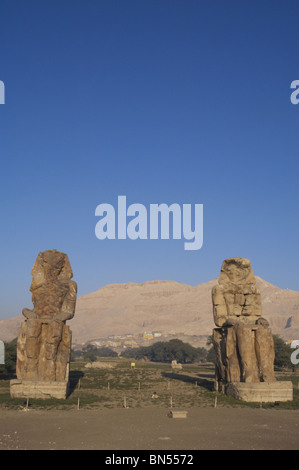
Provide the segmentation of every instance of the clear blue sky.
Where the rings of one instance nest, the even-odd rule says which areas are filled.
[[[290,103],[290,83],[299,78],[298,55],[299,31],[299,2],[295,0],[124,0],[2,0],[0,8],[0,79],[5,83],[6,103],[0,106],[1,206],[1,234],[0,319],[19,315],[23,307],[31,307],[30,272],[39,251],[53,248],[68,253],[80,296],[110,283],[135,282],[157,279],[178,281],[195,285],[218,277],[223,259],[233,256],[249,257],[256,274],[279,287],[299,290],[298,152],[299,136],[299,107]],[[204,204],[204,245],[199,251],[183,251],[183,240],[98,240],[95,236],[95,207],[104,202],[116,205],[118,195],[126,195],[129,203]]]

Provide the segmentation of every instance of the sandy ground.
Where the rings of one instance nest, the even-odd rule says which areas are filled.
[[[240,408],[189,408],[187,418],[180,419],[168,418],[166,409],[133,409],[57,410],[0,410],[0,449],[41,450],[82,450],[191,450],[270,449],[276,450],[299,449],[299,411]]]

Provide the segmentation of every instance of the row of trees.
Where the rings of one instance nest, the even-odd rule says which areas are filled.
[[[150,346],[128,349],[123,352],[121,356],[126,358],[143,359],[147,359],[153,362],[170,362],[173,360],[183,364],[206,361],[215,363],[216,359],[214,348],[210,347],[212,344],[212,337],[209,337],[207,343],[208,349],[204,348],[196,348],[178,339],[173,339],[167,342],[157,342]],[[110,348],[106,347],[97,348],[95,345],[88,345],[79,351],[71,351],[71,359],[80,358],[85,361],[90,362],[96,361],[100,357],[118,357],[117,353]],[[277,335],[273,335],[275,351],[275,361],[274,363],[275,367],[290,368],[294,370],[295,366],[291,362],[291,355],[293,351],[289,345],[285,343],[283,339]],[[17,338],[12,341],[5,344],[5,364],[0,366],[0,374],[10,373],[14,373],[16,368],[17,348]]]
[[[196,348],[178,339],[173,339],[167,342],[157,342],[150,346],[137,348],[128,349],[121,354],[122,357],[138,359],[146,358],[153,362],[171,362],[173,359],[180,363],[191,363],[199,361],[203,361],[206,359],[208,351],[204,348]]]
[[[90,344],[86,346],[81,350],[72,351],[71,354],[71,359],[79,358],[87,362],[93,362],[97,360],[97,358],[102,357],[116,357],[119,355],[109,347],[102,347],[98,348],[95,346]]]

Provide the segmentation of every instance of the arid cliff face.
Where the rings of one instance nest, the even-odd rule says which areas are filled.
[[[101,288],[95,292],[82,296],[77,299],[76,311],[71,323],[73,335],[73,343],[82,343],[94,339],[111,335],[140,334],[154,332],[159,332],[163,334],[182,335],[186,336],[211,335],[214,326],[211,293],[212,288],[219,281],[215,279],[206,283],[192,286],[171,281],[152,281],[141,283],[111,284]],[[285,289],[280,289],[256,276],[257,284],[261,292],[263,316],[267,318],[274,334],[279,334],[286,339],[299,339],[299,292]],[[23,318],[22,315],[9,319],[0,321],[0,339],[8,341],[16,337]]]

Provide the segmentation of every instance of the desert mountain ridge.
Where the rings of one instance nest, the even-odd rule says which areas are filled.
[[[119,337],[136,338],[147,333],[155,333],[160,337],[177,337],[196,346],[204,346],[206,339],[211,333],[214,326],[212,310],[211,289],[218,282],[217,278],[208,282],[193,286],[173,281],[148,281],[140,283],[109,284],[89,294],[79,296],[77,300],[75,315],[73,319],[68,322],[72,331],[73,344],[80,345],[93,341],[101,342],[104,338]],[[291,290],[279,288],[256,276],[256,282],[261,291],[263,315],[269,322],[273,333],[278,334],[286,340],[299,339],[299,292]],[[0,340],[9,341],[16,337],[24,317],[20,315],[9,319],[0,321]]]

